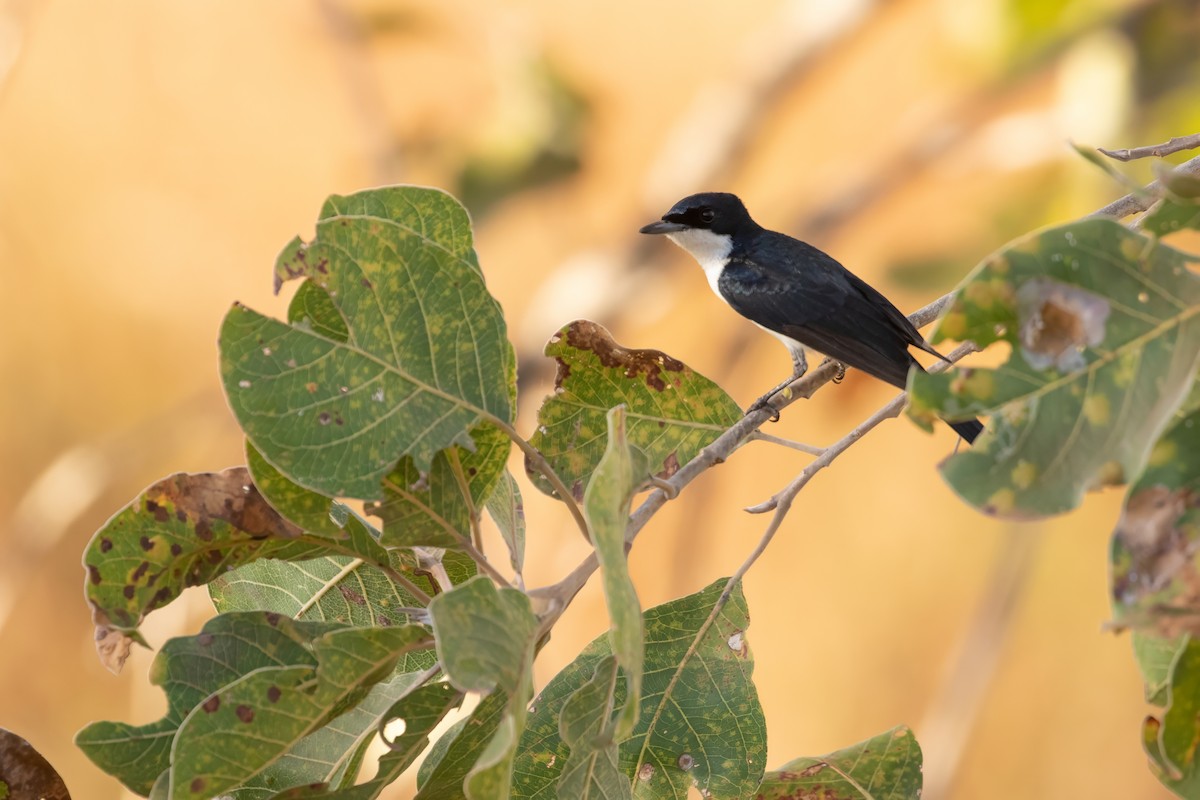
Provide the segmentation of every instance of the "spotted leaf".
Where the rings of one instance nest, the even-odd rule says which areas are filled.
[[[289,752],[293,745],[360,703],[375,685],[390,677],[401,654],[433,645],[428,631],[418,626],[384,628],[343,628],[327,632],[313,640],[310,662],[268,666],[248,672],[209,695],[183,719],[176,734],[170,769],[165,778],[169,800],[201,800],[241,786]]]
[[[926,425],[937,416],[959,420],[990,413],[988,431],[974,446],[951,457],[942,465],[942,474],[959,496],[988,513],[1025,519],[1064,512],[1078,505],[1088,488],[1124,482],[1141,471],[1153,445],[1192,386],[1200,360],[1200,282],[1184,254],[1109,220],[1093,219],[1043,231],[1013,243],[986,260],[959,289],[933,340],[968,339],[982,346],[1007,344],[1008,359],[995,369],[963,368],[937,375],[913,374],[909,414]]]
[[[922,754],[913,732],[904,725],[851,746],[822,756],[796,759],[784,765],[781,769],[767,773],[755,797],[761,800],[786,800],[809,797],[829,800],[919,800],[922,788]]]
[[[516,365],[500,307],[486,289],[474,252],[467,213],[452,197],[438,190],[397,186],[329,198],[321,212],[314,241],[306,244],[298,239],[286,246],[276,265],[277,284],[300,277],[322,289],[322,293],[307,292],[284,323],[237,304],[227,315],[220,334],[222,377],[230,405],[251,442],[269,462],[295,482],[328,495],[375,499],[382,497],[381,479],[405,456],[411,456],[418,470],[428,470],[436,453],[454,444],[474,449],[468,430],[484,420],[512,422]]]
[[[352,514],[337,533],[310,534],[279,515],[262,497],[245,468],[234,468],[219,473],[175,474],[149,487],[131,505],[114,516],[93,537],[84,553],[85,589],[102,643],[112,631],[138,639],[137,627],[147,613],[173,600],[185,588],[205,584],[235,567],[262,558],[304,560],[326,555],[346,555],[390,569],[389,556],[376,540],[373,531]]]
[[[753,661],[745,635],[749,617],[740,585],[735,586],[727,605],[714,616],[713,609],[727,582],[723,578],[700,592],[650,609],[644,613],[645,676],[639,718],[631,738],[619,744],[619,769],[637,797],[684,797],[694,784],[707,798],[742,798],[752,796],[763,775],[766,752],[765,722],[752,679]],[[601,662],[612,655],[607,634],[591,642],[575,660],[550,681],[534,701],[528,728],[521,740],[515,767],[512,797],[546,800],[557,797],[557,784],[569,758],[569,748],[561,734],[561,717],[568,699],[595,676]],[[618,708],[625,696],[624,680],[618,679],[613,705]]]
[[[739,407],[719,386],[679,361],[659,351],[628,349],[616,343],[607,330],[596,323],[582,320],[565,325],[548,343],[544,353],[558,362],[554,393],[547,398],[538,413],[539,426],[531,441],[580,500],[588,479],[605,452],[608,410],[623,403],[627,408],[628,443],[646,455],[651,472],[667,478],[743,416]],[[549,484],[537,472],[530,472],[532,481],[545,492],[552,493]]]

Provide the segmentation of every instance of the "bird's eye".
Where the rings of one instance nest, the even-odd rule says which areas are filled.
[[[701,220],[706,223],[711,223],[714,219],[715,215],[714,211],[710,208],[706,208],[701,211],[700,216]]]

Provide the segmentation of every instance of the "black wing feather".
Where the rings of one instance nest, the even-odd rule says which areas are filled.
[[[780,234],[764,231],[744,253],[733,253],[717,287],[734,310],[761,325],[839,361],[903,389],[909,369],[916,361],[908,351],[909,344],[929,348],[917,330],[885,297],[820,250]]]

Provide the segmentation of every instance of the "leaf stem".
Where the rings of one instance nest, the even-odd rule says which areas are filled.
[[[519,434],[511,425],[495,417],[488,417],[488,421],[500,428],[524,453],[529,464],[547,479],[558,496],[567,506],[581,533],[590,545],[592,539],[588,524],[583,512],[571,491],[568,489],[541,452]]]
[[[455,540],[455,546],[465,551],[477,564],[486,573],[501,586],[510,586],[508,580],[491,565],[484,554],[472,543],[471,539],[465,536],[457,530],[445,519],[419,500],[416,496],[401,487],[393,481],[385,477],[382,483],[388,488],[395,492],[404,499],[420,508],[446,532],[449,536]]]
[[[447,452],[447,457],[453,474],[468,511],[473,543],[482,556],[484,552],[481,525],[481,514],[472,497],[469,483],[462,466],[457,447],[450,447]]]

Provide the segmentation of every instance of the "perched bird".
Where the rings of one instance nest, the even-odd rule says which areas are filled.
[[[758,400],[750,410],[767,407],[772,396],[806,372],[805,347],[903,389],[911,366],[923,369],[908,350],[910,344],[946,361],[889,300],[824,252],[795,238],[762,228],[751,217],[739,197],[728,193],[699,193],[680,200],[660,220],[640,228],[642,234],[663,234],[697,259],[715,293],[733,309],[782,341],[793,357],[793,375]],[[968,443],[972,442],[983,429],[978,420],[947,423]]]

